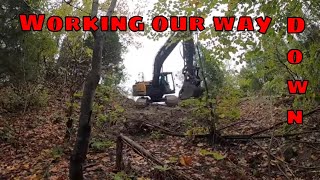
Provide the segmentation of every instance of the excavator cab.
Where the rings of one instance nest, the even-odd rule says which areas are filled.
[[[171,94],[175,93],[175,88],[174,79],[172,73],[173,72],[161,72],[159,78],[159,85],[163,94]],[[170,82],[171,79],[171,84]]]
[[[142,81],[136,82],[133,86],[133,96],[140,96],[136,101],[136,105],[140,107],[146,107],[148,103],[153,102],[164,102],[168,105],[175,105],[178,103],[176,98],[172,95],[168,95],[168,94],[174,94],[175,92],[175,88],[174,79],[172,73],[173,72],[161,72],[159,75],[159,83],[157,86],[153,86],[152,82],[150,81]],[[167,95],[168,96],[163,97],[165,96],[163,95]]]

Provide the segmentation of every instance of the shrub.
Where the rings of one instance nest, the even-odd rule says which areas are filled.
[[[34,107],[42,107],[46,105],[47,105],[49,97],[47,89],[40,85],[39,85],[28,84],[20,87],[11,86],[5,87],[0,91],[0,96],[2,97],[0,100],[0,107],[10,112],[15,112],[23,110],[27,110],[27,108]]]

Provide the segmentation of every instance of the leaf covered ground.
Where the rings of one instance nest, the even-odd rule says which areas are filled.
[[[85,168],[85,177],[89,179],[124,179],[128,178],[153,179],[170,179],[170,174],[159,176],[160,171],[163,175],[170,168],[196,179],[266,179],[270,176],[274,179],[320,179],[320,149],[319,132],[320,112],[314,112],[304,119],[304,125],[292,125],[282,124],[271,130],[258,134],[262,136],[273,136],[272,141],[268,138],[258,139],[228,139],[218,144],[210,146],[206,139],[191,136],[179,137],[164,134],[160,129],[144,125],[141,121],[165,128],[170,131],[184,134],[201,123],[192,120],[190,113],[193,109],[180,107],[171,108],[161,105],[152,105],[141,110],[135,107],[132,100],[122,100],[122,104],[125,110],[123,116],[124,121],[115,124],[107,123],[102,126],[94,125],[92,138]],[[0,179],[67,179],[69,158],[74,138],[69,142],[64,141],[65,125],[64,113],[59,100],[51,98],[49,106],[45,108],[32,110],[24,113],[18,114],[3,113],[0,117],[0,133],[1,138],[0,149]],[[264,97],[243,99],[239,105],[241,112],[241,118],[236,120],[224,119],[219,119],[219,127],[222,135],[248,135],[273,126],[273,125],[286,120],[286,111],[292,102],[287,97],[270,100]],[[133,149],[125,144],[123,153],[125,166],[124,172],[115,172],[115,151],[116,147],[115,138],[120,132],[126,135],[141,145],[161,161],[167,164],[166,168],[157,166],[147,159],[136,153]],[[301,134],[288,137],[279,137],[275,135],[290,134]],[[233,123],[233,126],[226,126]]]

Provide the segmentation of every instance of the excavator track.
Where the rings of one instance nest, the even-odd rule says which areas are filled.
[[[147,107],[149,104],[149,99],[144,97],[141,97],[137,99],[135,103],[136,107],[141,108]]]
[[[177,106],[179,102],[179,98],[177,96],[173,95],[169,95],[165,96],[161,102],[165,102],[165,104],[169,107],[173,107]],[[153,103],[151,100],[145,97],[142,97],[138,98],[135,102],[135,106],[139,108],[144,108],[148,106]]]
[[[169,95],[165,96],[165,104],[170,107],[173,107],[178,105],[179,101],[178,97],[177,97],[174,95]]]

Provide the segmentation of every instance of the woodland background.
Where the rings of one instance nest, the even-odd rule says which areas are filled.
[[[201,99],[192,99],[181,102],[178,107],[172,108],[156,105],[143,109],[134,108],[133,101],[127,98],[130,93],[118,86],[127,78],[123,58],[128,46],[134,45],[139,48],[139,43],[133,38],[145,36],[156,41],[161,37],[168,37],[170,32],[156,33],[148,27],[145,33],[121,32],[109,32],[103,36],[96,36],[89,32],[62,32],[53,33],[46,30],[39,32],[21,32],[18,15],[22,13],[32,13],[62,16],[86,16],[94,13],[94,7],[91,0],[56,1],[18,1],[2,0],[0,7],[0,128],[0,179],[12,179],[22,177],[29,179],[67,179],[70,156],[78,143],[82,120],[81,116],[84,96],[85,82],[90,80],[94,62],[96,43],[101,39],[101,82],[92,90],[93,104],[87,103],[91,119],[92,130],[88,137],[88,152],[84,151],[87,158],[81,162],[85,177],[92,179],[125,179],[129,177],[163,179],[170,168],[201,179],[225,178],[230,179],[247,178],[308,179],[319,179],[320,145],[319,137],[320,67],[320,36],[319,17],[320,1],[316,0],[305,1],[289,0],[270,1],[208,0],[158,0],[149,12],[148,20],[160,14],[165,16],[176,15],[211,17],[213,10],[224,12],[226,16],[241,15],[255,16],[266,15],[272,17],[273,21],[267,33],[262,35],[257,32],[217,32],[211,27],[199,33],[202,54],[205,60],[204,64],[200,64],[208,86],[208,93]],[[154,166],[136,154],[126,146],[124,154],[126,163],[124,171],[116,171],[114,167],[115,159],[116,139],[120,132],[129,136],[170,166]],[[109,13],[125,16],[141,15],[147,2],[142,1],[131,3],[124,1],[113,1],[116,5],[113,13],[111,1],[100,2],[95,12],[99,15]],[[286,82],[290,79],[309,79],[309,86],[305,95],[289,95]],[[304,17],[307,27],[303,33],[293,35],[286,32],[287,17]],[[289,108],[305,110],[306,116],[303,126],[286,125],[286,112]],[[300,49],[303,53],[302,64],[294,65],[287,63],[287,52],[291,49]],[[197,136],[216,133],[225,140],[212,143]],[[227,67],[232,61],[242,68],[238,70]],[[164,151],[164,147],[171,148],[170,152]],[[178,136],[171,132],[182,132]]]

